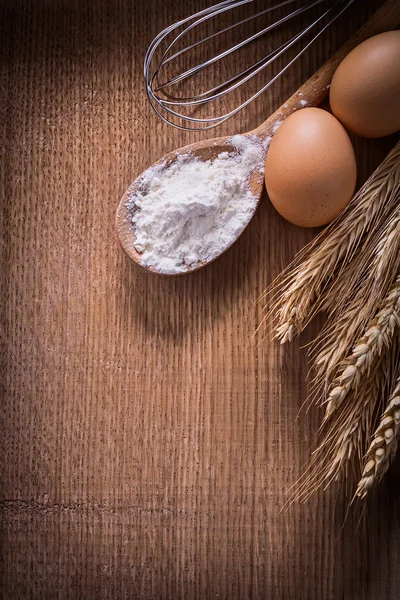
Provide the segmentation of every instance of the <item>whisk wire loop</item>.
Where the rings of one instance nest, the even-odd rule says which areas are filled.
[[[213,86],[205,91],[180,97],[173,94],[170,88],[195,77],[198,73],[222,60],[291,19],[321,4],[327,0],[314,0],[296,9],[229,48],[161,83],[161,74],[166,65],[170,64],[186,53],[222,34],[273,11],[294,3],[297,0],[286,0],[256,13],[209,35],[171,54],[181,39],[191,31],[209,19],[233,9],[254,2],[254,0],[226,0],[198,12],[171,25],[158,34],[147,50],[144,63],[144,73],[147,96],[152,107],[163,121],[181,130],[208,130],[226,121],[245,108],[269,88],[311,46],[355,0],[336,0],[320,15],[298,33],[247,68],[224,81]],[[192,114],[185,114],[178,109],[188,107],[195,109],[218,100],[242,86],[271,65],[320,23],[321,27],[305,45],[273,76],[258,90],[238,105],[223,114],[215,116],[196,117]],[[173,33],[178,31],[183,28],[167,46],[160,59],[153,69],[153,63],[155,54]],[[321,23],[329,16],[328,23]]]

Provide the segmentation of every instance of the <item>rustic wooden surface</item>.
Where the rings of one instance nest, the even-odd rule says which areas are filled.
[[[361,519],[356,509],[345,522],[347,500],[341,491],[333,488],[281,514],[281,508],[308,455],[321,415],[316,411],[295,418],[306,395],[307,358],[299,343],[283,351],[275,344],[261,344],[252,334],[261,314],[253,302],[272,278],[314,234],[283,223],[265,197],[254,220],[236,245],[209,267],[189,276],[165,278],[143,272],[124,255],[114,233],[114,213],[120,197],[133,178],[165,152],[206,135],[182,134],[163,125],[149,109],[142,86],[142,59],[148,43],[162,27],[206,2],[146,0],[0,0],[1,55],[0,116],[2,150],[1,173],[1,326],[0,597],[7,600],[30,599],[246,599],[380,600],[400,597],[400,534],[399,469],[395,465]],[[355,9],[333,29],[258,104],[217,131],[220,135],[253,128],[284,101],[365,19],[379,3],[358,1]],[[361,183],[380,161],[395,140],[355,141]]]

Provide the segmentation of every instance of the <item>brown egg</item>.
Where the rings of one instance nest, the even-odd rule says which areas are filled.
[[[323,225],[334,219],[350,201],[356,184],[356,163],[352,144],[345,130],[336,118],[326,111],[316,108],[305,108],[289,116],[279,128],[273,138],[267,153],[265,168],[266,189],[271,200],[277,211],[290,222],[303,227],[315,227]]]
[[[367,40],[355,48],[340,64],[334,75],[330,90],[330,102],[333,113],[343,124],[346,128],[360,136],[370,138],[382,137],[395,132],[400,129],[400,30],[379,34]]]

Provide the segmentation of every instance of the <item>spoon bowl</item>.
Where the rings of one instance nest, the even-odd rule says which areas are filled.
[[[400,17],[400,4],[395,0],[387,0],[375,14],[296,92],[292,95],[290,99],[258,128],[243,135],[247,136],[258,137],[266,152],[268,145],[280,123],[292,113],[304,107],[316,107],[326,98],[333,75],[338,65],[349,52],[360,43],[372,36],[395,28],[399,25]],[[142,189],[146,171],[133,182],[123,196],[118,207],[116,217],[116,229],[123,248],[129,257],[137,264],[148,270],[161,273],[154,267],[141,264],[141,254],[135,249],[136,234],[132,219],[135,209],[132,200],[136,193]],[[162,166],[167,169],[180,155],[189,154],[203,161],[215,160],[221,152],[238,153],[230,137],[221,137],[195,143],[171,152],[155,163],[153,167]],[[263,191],[263,178],[261,169],[256,169],[248,176],[248,186],[255,200],[254,209],[251,219],[254,214]],[[209,261],[201,262],[187,268],[186,273],[200,269],[218,257],[214,256]],[[244,231],[246,225],[238,232],[237,237]],[[231,244],[222,250],[221,254],[229,248]]]
[[[129,257],[140,266],[155,273],[161,273],[154,266],[143,265],[141,261],[141,255],[136,248],[136,232],[132,220],[135,210],[132,200],[138,191],[143,191],[144,177],[147,171],[145,171],[132,183],[123,196],[117,209],[116,222],[116,229],[123,248]],[[179,156],[188,154],[195,159],[203,161],[214,161],[220,153],[225,152],[237,154],[237,150],[228,137],[222,137],[199,142],[183,147],[168,154],[153,164],[151,168],[160,167],[166,169],[174,163]],[[249,220],[251,219],[255,212],[263,190],[263,173],[259,170],[255,170],[249,174],[248,186],[255,200],[254,209]],[[194,265],[189,266],[179,274],[183,274],[197,270],[216,259],[219,255],[205,262],[200,261]],[[221,254],[227,250],[237,238],[230,245],[225,247]],[[176,273],[161,272],[167,276]],[[239,233],[237,237],[244,231],[247,223]]]

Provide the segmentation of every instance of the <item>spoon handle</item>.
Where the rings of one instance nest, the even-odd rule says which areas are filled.
[[[318,106],[326,98],[333,75],[339,64],[352,49],[370,37],[397,28],[400,23],[400,0],[387,0],[358,31],[348,39],[346,43],[271,116],[251,133],[263,137],[273,135],[275,123],[287,118],[290,114],[304,106]]]

